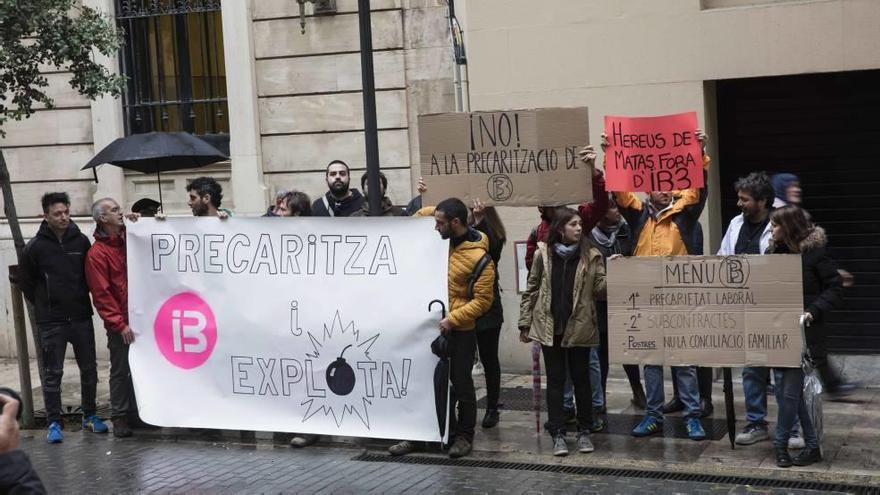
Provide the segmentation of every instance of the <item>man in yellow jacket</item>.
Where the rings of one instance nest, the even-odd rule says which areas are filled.
[[[638,198],[632,192],[615,192],[615,198],[621,213],[629,224],[636,243],[633,255],[638,256],[676,256],[702,253],[701,246],[697,246],[698,240],[696,225],[707,200],[707,188],[689,189],[682,191],[651,191],[645,201]],[[677,383],[679,398],[685,407],[686,426],[689,438],[696,441],[704,440],[707,436],[701,422],[700,398],[696,366],[673,367],[673,378]],[[647,402],[646,415],[643,421],[633,429],[632,436],[645,437],[662,431],[664,418],[663,407],[664,399],[662,366],[644,365]],[[705,146],[706,134],[697,129],[696,134],[700,142]],[[711,159],[704,154],[703,159],[704,169],[708,168]],[[605,139],[603,135],[603,150],[605,146]]]
[[[440,331],[446,335],[449,343],[450,373],[453,390],[450,404],[458,404],[457,413],[453,407],[450,414],[450,438],[454,438],[449,454],[452,458],[462,457],[471,452],[477,414],[474,384],[471,374],[476,347],[475,320],[490,309],[493,299],[495,268],[487,253],[489,241],[484,234],[468,226],[468,208],[460,199],[450,198],[439,203],[434,211],[435,227],[443,239],[450,239],[448,267],[448,293],[449,313],[440,323]],[[478,270],[478,264],[483,265],[482,271]]]

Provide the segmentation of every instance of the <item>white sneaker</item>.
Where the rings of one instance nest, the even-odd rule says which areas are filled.
[[[594,446],[591,441],[589,432],[583,432],[579,434],[577,445],[578,443],[578,449],[580,453],[589,453],[594,452]]]
[[[788,443],[788,448],[793,450],[798,449],[805,449],[805,442],[803,438],[799,436],[790,436]]]
[[[472,371],[472,375],[475,376],[479,376],[484,374],[484,370],[482,365],[480,361],[473,365]]]
[[[559,435],[554,438],[554,443],[553,456],[567,456],[569,453],[568,447],[565,440],[565,436]]]
[[[408,454],[417,450],[417,446],[415,442],[407,441],[402,441],[389,447],[388,452],[393,456],[399,456]]]
[[[310,446],[316,443],[319,439],[319,435],[311,434],[297,434],[291,439],[290,443],[291,447],[302,448]]]
[[[735,443],[739,445],[750,445],[762,441],[769,440],[769,433],[766,425],[760,424],[748,424],[741,433],[738,434],[735,439]]]

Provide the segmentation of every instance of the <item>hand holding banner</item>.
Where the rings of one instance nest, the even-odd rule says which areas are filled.
[[[606,152],[606,186],[608,190],[633,192],[668,191],[704,187],[701,146],[695,132],[698,125],[695,111],[680,114],[652,117],[629,117],[605,116],[605,133],[609,142]]]
[[[456,197],[468,204],[477,198],[487,205],[517,206],[561,205],[591,200],[591,172],[577,155],[588,143],[588,112],[586,107],[573,108],[549,108],[487,112],[434,114],[419,116],[419,142],[422,175],[429,189],[423,196],[424,204],[434,204],[449,197]]]

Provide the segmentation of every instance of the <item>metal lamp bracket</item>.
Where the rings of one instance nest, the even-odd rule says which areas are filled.
[[[324,15],[331,15],[337,13],[337,9],[336,0],[296,0],[299,5],[299,13],[301,30],[301,34],[305,34],[305,5],[307,2],[313,4],[313,15],[317,16]]]

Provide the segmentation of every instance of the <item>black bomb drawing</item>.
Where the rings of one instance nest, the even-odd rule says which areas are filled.
[[[323,332],[306,330],[300,326],[301,306],[297,300],[290,301],[289,314],[289,330],[293,336],[302,339],[296,347],[305,350],[302,361],[295,359],[287,365],[296,376],[300,376],[305,388],[300,404],[305,409],[301,422],[308,422],[312,417],[329,418],[340,428],[348,417],[361,423],[367,430],[371,429],[369,411],[376,400],[406,400],[414,360],[406,356],[389,360],[372,356],[370,351],[380,337],[380,333],[371,331],[367,333],[357,329],[353,320],[343,323],[340,310],[336,310],[331,322],[323,324]]]
[[[335,361],[326,368],[326,381],[328,386],[333,393],[339,396],[347,396],[354,388],[356,381],[354,370],[346,361],[343,356],[346,350],[353,346],[349,343],[343,350]]]

